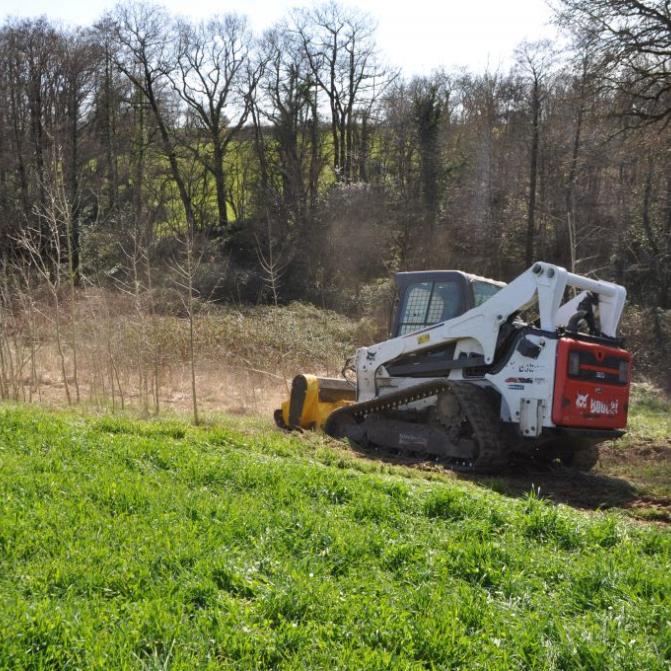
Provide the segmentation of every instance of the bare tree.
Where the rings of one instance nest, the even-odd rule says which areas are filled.
[[[267,228],[264,245],[257,235],[256,238],[256,248],[257,256],[262,273],[263,282],[266,289],[270,291],[275,307],[278,307],[278,301],[280,284],[287,265],[281,254],[277,249],[273,238],[270,217],[267,217]]]
[[[529,106],[531,118],[531,137],[529,157],[529,191],[527,209],[527,225],[525,249],[525,260],[527,267],[534,261],[534,239],[536,232],[536,209],[538,166],[542,105],[547,96],[549,83],[554,55],[549,41],[545,40],[533,43],[524,43],[517,49],[517,64],[521,74],[527,82],[529,87]]]
[[[369,16],[357,10],[347,10],[332,0],[312,9],[297,10],[293,15],[293,29],[299,37],[313,77],[316,83],[325,94],[329,104],[331,120],[331,137],[333,145],[333,167],[338,180],[349,182],[355,178],[353,171],[355,164],[354,147],[355,119],[357,107],[367,109],[378,98],[394,76],[380,65],[374,41],[374,24]]]
[[[430,238],[438,209],[438,197],[440,166],[440,132],[441,122],[449,119],[449,90],[445,76],[438,74],[430,78],[415,78],[410,84],[409,91],[412,107],[412,117],[415,128],[420,165],[420,186],[424,209],[428,223]]]
[[[24,261],[16,261],[11,270],[15,277],[17,298],[26,322],[27,335],[29,346],[30,378],[29,393],[29,401],[33,401],[34,394],[41,402],[41,387],[37,369],[37,356],[41,346],[37,332],[37,325],[38,307],[35,298],[37,281],[28,263]]]
[[[195,24],[182,20],[178,24],[177,70],[170,73],[170,79],[175,90],[193,113],[198,129],[205,132],[206,143],[197,135],[191,148],[214,178],[216,190],[219,233],[224,233],[228,223],[228,202],[225,171],[226,152],[249,116],[251,97],[263,65],[252,66],[250,56],[252,37],[244,17],[230,14]]]
[[[182,258],[174,260],[172,266],[175,284],[181,292],[182,303],[186,314],[188,328],[189,362],[192,408],[194,424],[200,424],[200,419],[197,390],[196,367],[196,361],[197,357],[195,340],[196,336],[196,313],[199,306],[198,301],[199,293],[195,286],[195,278],[203,256],[198,254],[195,248],[193,236],[187,235],[180,240],[183,252]]]
[[[36,211],[40,224],[33,227],[28,225],[22,229],[17,240],[18,246],[26,252],[34,269],[48,289],[52,300],[54,329],[64,388],[68,404],[73,403],[68,378],[63,332],[63,312],[61,296],[64,277],[66,284],[70,289],[70,329],[73,370],[72,378],[75,387],[76,401],[80,400],[78,373],[78,361],[76,299],[71,262],[67,260],[62,243],[63,232],[67,233],[71,216],[64,186],[60,180],[56,177],[55,188],[45,188],[46,202],[44,208]]]
[[[290,228],[292,223],[297,225],[299,235],[304,234],[310,212],[314,209],[318,194],[318,180],[323,168],[322,145],[319,128],[318,93],[310,67],[299,40],[285,25],[279,25],[265,33],[260,48],[264,69],[259,84],[259,96],[255,97],[253,110],[258,154],[262,172],[261,185],[263,208],[271,211]],[[264,121],[270,124],[270,130],[263,127]],[[280,231],[291,236],[291,230]]]
[[[117,67],[145,97],[151,110],[159,132],[163,152],[169,163],[172,178],[177,187],[189,230],[196,230],[196,219],[191,193],[180,167],[166,103],[166,88],[170,85],[168,76],[176,68],[176,56],[172,48],[170,36],[171,19],[166,12],[155,6],[141,4],[117,5],[111,17],[117,48],[114,58]]]
[[[576,56],[576,73],[573,79],[571,102],[575,105],[575,116],[568,175],[566,181],[565,205],[569,248],[570,268],[571,272],[575,272],[578,261],[577,222],[577,211],[575,199],[577,177],[580,164],[579,160],[582,151],[585,117],[590,97],[590,89],[594,78],[593,65],[593,56],[589,44],[583,43]]]
[[[583,39],[594,45],[604,83],[622,95],[627,105],[619,110],[635,125],[661,122],[666,126],[671,120],[671,8],[667,0],[558,0],[557,5],[559,19],[563,25]]]
[[[63,72],[59,58],[62,54],[62,38],[44,17],[34,20],[8,21],[2,36],[2,43],[4,56],[2,65],[3,75],[6,80],[8,97],[7,104],[11,114],[10,128],[1,130],[6,142],[11,139],[13,146],[9,159],[16,167],[16,175],[21,206],[20,216],[35,223],[34,207],[44,207],[46,198],[44,191],[49,167],[49,156],[54,147],[54,139],[58,138],[61,119],[59,104],[63,87]]]
[[[74,282],[78,284],[80,277],[80,223],[81,209],[80,176],[81,164],[80,153],[82,120],[87,111],[85,107],[90,98],[93,82],[93,74],[96,67],[97,53],[88,33],[77,29],[64,37],[62,54],[64,87],[67,123],[66,142],[67,149],[66,166],[67,171],[66,188],[70,217],[67,242],[69,268]]]

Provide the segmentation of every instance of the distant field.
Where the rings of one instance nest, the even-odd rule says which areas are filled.
[[[255,420],[224,420],[198,430],[174,421],[141,422],[5,406],[0,414],[0,667],[8,669],[222,669],[584,669],[668,669],[671,662],[671,536],[664,526],[636,523],[617,513],[588,513],[550,504],[528,490],[511,497],[493,491],[501,482],[464,482],[446,474],[369,461],[316,437],[302,439],[284,435]]]

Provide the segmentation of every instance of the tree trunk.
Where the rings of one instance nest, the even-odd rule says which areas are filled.
[[[196,227],[196,219],[191,198],[179,168],[177,156],[166,125],[158,105],[153,86],[152,76],[145,63],[145,77],[146,93],[157,124],[164,152],[168,160],[171,169],[171,173],[178,189],[184,210],[188,229],[190,235],[194,234]]]
[[[338,129],[337,114],[334,107],[332,105],[332,122],[331,126],[333,146],[333,166],[337,181],[340,181],[342,178],[340,156],[340,147]]]
[[[525,255],[527,268],[533,263],[535,224],[537,169],[539,141],[540,97],[539,84],[536,80],[534,83],[532,97],[532,138],[530,158],[528,212]]]
[[[42,120],[42,102],[40,72],[31,72],[31,79],[29,101],[29,106],[34,157],[38,184],[39,205],[43,206],[45,202],[45,178],[44,151],[44,130]]]
[[[363,182],[368,182],[369,178],[368,173],[368,166],[367,164],[369,151],[370,137],[370,132],[368,120],[368,111],[361,116],[361,129],[358,147],[359,145],[358,154],[358,178]]]
[[[108,48],[106,48],[105,59],[104,92],[105,90],[105,128],[104,132],[105,146],[105,153],[107,165],[109,183],[108,188],[108,208],[111,212],[116,206],[118,195],[118,171],[117,158],[115,148],[115,135],[116,133],[112,89],[112,70],[111,61]]]
[[[136,231],[141,228],[144,230],[145,245],[151,244],[153,237],[153,231],[150,225],[143,226],[144,206],[143,198],[144,172],[144,150],[145,138],[144,105],[140,90],[138,89],[135,96],[136,104],[135,136],[134,141],[135,154],[133,164],[133,199]]]
[[[310,104],[311,109],[310,144],[310,167],[309,200],[310,212],[314,212],[317,203],[318,195],[318,181],[321,168],[320,153],[320,139],[319,126],[318,103],[318,88],[315,84],[314,95]]]
[[[77,91],[78,82],[76,76],[72,76],[69,83],[70,90],[68,110],[69,122],[69,153],[68,180],[68,193],[70,224],[70,237],[68,244],[70,257],[69,261],[71,278],[75,285],[79,285],[80,275],[80,246],[79,223],[79,196],[78,173],[78,125],[79,105]]]
[[[344,175],[345,181],[349,183],[352,179],[353,138],[353,115],[355,75],[354,42],[351,47],[349,59],[348,86],[348,97],[346,110],[345,129],[345,145],[344,168]]]
[[[571,272],[575,272],[576,268],[576,231],[575,208],[575,184],[580,147],[584,109],[583,104],[581,99],[576,120],[576,124],[567,187],[565,202],[569,243],[570,264],[569,267]]]
[[[671,174],[667,174],[667,199],[665,223],[663,236],[664,242],[664,258],[660,260],[659,266],[660,276],[660,284],[658,304],[661,308],[667,309],[671,308],[671,223]]]
[[[223,163],[224,159],[224,151],[218,134],[218,130],[215,130],[213,141],[213,157],[214,161],[213,170],[217,198],[218,216],[218,232],[221,236],[225,232],[228,226],[227,203],[227,198],[224,169]]]

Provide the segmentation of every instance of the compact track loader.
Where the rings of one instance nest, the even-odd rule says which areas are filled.
[[[540,261],[508,284],[457,271],[402,272],[395,275],[398,293],[389,340],[359,350],[345,365],[342,380],[303,374],[293,380],[290,397],[275,414],[275,422],[284,429],[315,429],[360,445],[436,457],[451,468],[464,471],[491,472],[506,466],[514,454],[556,461],[587,471],[597,462],[599,442],[621,436],[626,428],[632,359],[616,334],[626,297],[624,287],[574,274],[559,266]]]

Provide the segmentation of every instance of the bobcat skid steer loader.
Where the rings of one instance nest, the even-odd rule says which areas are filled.
[[[303,374],[294,378],[289,399],[275,413],[275,422],[284,429],[315,429],[356,444],[436,457],[451,468],[464,471],[491,472],[507,466],[513,454],[532,455],[537,459],[560,462],[587,471],[597,462],[599,442],[621,436],[626,428],[631,374],[631,357],[616,334],[627,292],[620,285],[576,275],[559,266],[540,261],[508,284],[457,271],[404,272],[396,275],[398,294],[389,340],[359,350],[346,364],[342,380]]]

